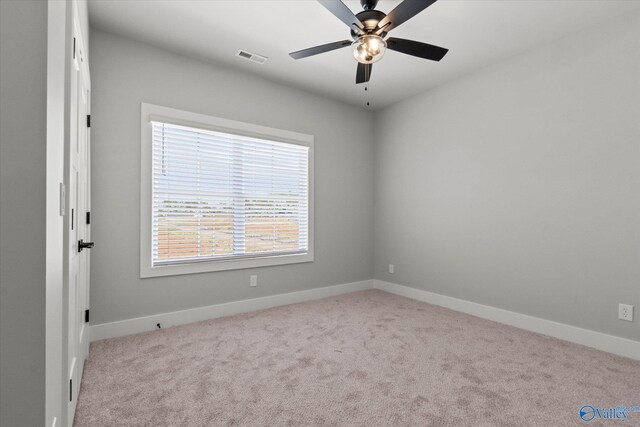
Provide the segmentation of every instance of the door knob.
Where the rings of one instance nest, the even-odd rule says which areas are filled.
[[[80,252],[84,249],[90,249],[94,247],[94,242],[84,242],[82,239],[78,241],[78,252]]]

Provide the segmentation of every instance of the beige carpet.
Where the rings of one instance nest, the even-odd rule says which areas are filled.
[[[640,366],[639,362],[375,290],[372,290],[93,343],[84,374],[76,417],[76,426],[322,426],[560,426],[585,425],[578,413],[583,404],[601,407],[640,405]],[[630,413],[624,426],[640,426],[640,413]],[[588,425],[620,425],[619,421],[592,421]]]

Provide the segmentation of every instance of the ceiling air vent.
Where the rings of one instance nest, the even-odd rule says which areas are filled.
[[[266,62],[268,58],[267,57],[252,53],[243,50],[239,50],[236,55],[236,56],[256,63],[261,64],[265,63]]]

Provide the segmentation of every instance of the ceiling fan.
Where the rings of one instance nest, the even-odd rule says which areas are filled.
[[[406,54],[439,62],[447,53],[448,49],[416,41],[391,37],[384,39],[393,28],[397,27],[433,4],[437,0],[405,0],[388,14],[375,10],[378,0],[359,0],[364,10],[355,15],[341,0],[318,0],[321,4],[339,19],[351,28],[351,36],[353,40],[345,40],[326,44],[290,53],[291,58],[299,59],[327,52],[345,47],[352,46],[354,58],[358,61],[356,79],[356,84],[368,82],[371,76],[372,64],[381,59],[387,48]]]

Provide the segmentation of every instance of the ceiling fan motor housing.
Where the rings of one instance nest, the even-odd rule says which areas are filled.
[[[368,34],[372,33],[378,29],[378,24],[382,19],[386,17],[386,14],[380,11],[371,9],[373,10],[365,10],[355,15],[364,26],[365,30]],[[361,36],[363,34],[358,33],[352,29],[351,31],[351,35],[354,40]]]
[[[368,10],[376,9],[374,8],[377,6],[378,0],[360,0],[361,6],[362,4],[363,9]]]

